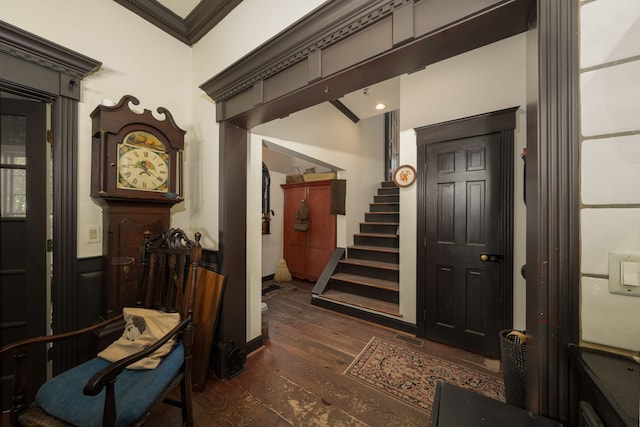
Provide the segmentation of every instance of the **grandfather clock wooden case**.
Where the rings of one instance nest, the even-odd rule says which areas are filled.
[[[114,106],[99,105],[91,114],[92,122],[92,153],[91,198],[103,208],[103,316],[107,317],[120,312],[124,306],[135,306],[135,291],[139,277],[141,243],[145,229],[155,233],[170,227],[170,210],[173,205],[182,201],[182,157],[185,131],[176,125],[169,111],[161,107],[156,110],[160,115],[164,115],[164,120],[157,120],[148,109],[140,113],[131,110],[129,104],[138,105],[139,101],[134,96],[126,95]]]

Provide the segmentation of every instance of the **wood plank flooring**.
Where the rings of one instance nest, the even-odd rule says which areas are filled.
[[[345,376],[343,372],[373,336],[394,340],[399,332],[310,305],[312,284],[307,282],[295,282],[297,289],[274,296],[267,301],[270,322],[269,337],[264,347],[249,356],[244,372],[231,380],[210,377],[203,392],[194,391],[194,419],[196,426],[424,426],[429,424],[429,415]],[[499,361],[427,341],[422,348],[410,347],[458,364],[478,369],[497,378],[502,378]],[[166,405],[160,405],[145,425],[152,426],[180,426],[180,410]],[[405,341],[397,340],[400,344],[411,346]]]

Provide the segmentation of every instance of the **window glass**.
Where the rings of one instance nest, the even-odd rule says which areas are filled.
[[[2,217],[26,217],[26,211],[26,118],[21,116],[7,115],[0,115],[0,187],[1,191],[0,212]]]

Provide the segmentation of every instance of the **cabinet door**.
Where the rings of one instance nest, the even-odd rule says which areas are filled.
[[[308,280],[314,281],[318,280],[332,256],[336,246],[336,216],[330,214],[330,185],[309,187],[309,197],[310,227],[307,238],[307,257],[306,276]]]
[[[303,232],[295,231],[293,227],[296,221],[296,213],[305,195],[306,187],[291,187],[284,190],[284,218],[283,245],[284,259],[286,260],[288,268],[292,276],[302,279],[306,279],[306,254],[307,236],[308,232]]]

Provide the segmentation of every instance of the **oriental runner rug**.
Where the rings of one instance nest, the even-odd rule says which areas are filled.
[[[430,412],[437,383],[441,381],[445,381],[462,388],[470,390],[500,401],[505,401],[503,382],[478,371],[448,362],[420,352],[377,338],[373,337],[344,373],[362,383],[372,387],[423,411]]]

